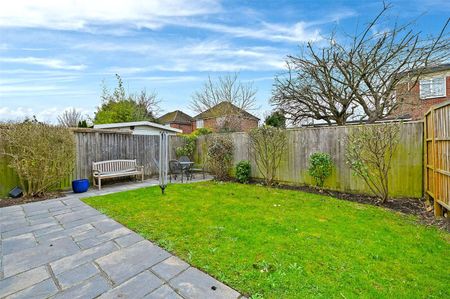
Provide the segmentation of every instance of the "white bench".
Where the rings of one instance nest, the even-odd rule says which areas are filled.
[[[105,178],[111,178],[131,176],[136,176],[141,175],[141,180],[144,181],[144,170],[143,166],[138,166],[135,159],[133,160],[111,160],[107,161],[93,162],[92,170],[93,172],[93,185],[96,186],[96,178],[98,181],[98,189],[101,190],[101,180]]]

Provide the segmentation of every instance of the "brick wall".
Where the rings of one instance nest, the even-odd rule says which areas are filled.
[[[193,125],[191,124],[182,124],[172,123],[171,122],[170,127],[179,129],[183,131],[183,134],[188,134],[192,133],[193,129]]]
[[[412,89],[408,91],[408,83],[402,83],[398,85],[397,90],[397,94],[404,100],[401,106],[393,112],[392,116],[397,117],[407,114],[411,116],[413,120],[418,120],[423,118],[425,113],[429,110],[431,106],[441,103],[445,101],[450,100],[450,76],[446,76],[446,96],[437,98],[420,99],[419,83],[416,84]]]

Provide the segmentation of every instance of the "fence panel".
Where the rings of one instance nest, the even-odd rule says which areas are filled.
[[[316,152],[330,153],[334,163],[333,171],[331,177],[326,180],[325,187],[334,190],[355,193],[370,193],[370,191],[361,179],[355,176],[346,164],[345,159],[345,137],[357,126],[338,126],[332,127],[303,128],[288,130],[288,144],[284,151],[283,158],[275,178],[284,183],[301,185],[314,183],[308,172],[309,156]],[[423,124],[419,122],[402,124],[400,143],[393,157],[392,166],[389,178],[390,184],[390,195],[394,197],[422,197],[423,193],[422,175],[423,167],[422,157],[423,153]],[[258,178],[262,177],[258,171],[254,157],[249,147],[249,139],[247,133],[234,133],[230,134],[235,146],[234,155],[234,165],[241,160],[250,160],[252,167],[252,176]],[[206,137],[201,137],[198,141],[196,158],[205,157]]]
[[[424,159],[425,163],[424,170],[425,193],[434,200],[434,211],[436,216],[442,216],[443,212],[443,207],[450,211],[450,100],[439,105],[433,107],[426,113],[424,122],[425,124],[424,135]]]

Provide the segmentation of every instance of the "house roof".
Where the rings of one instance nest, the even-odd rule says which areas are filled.
[[[192,117],[185,113],[179,110],[174,110],[176,111],[169,112],[158,118],[158,122],[159,121],[164,124],[174,123],[181,124],[192,124],[190,123],[194,120]]]
[[[159,124],[147,121],[139,121],[135,122],[130,122],[116,123],[104,124],[94,125],[94,129],[108,129],[119,128],[135,126],[146,126],[159,129],[176,133],[182,133],[182,130]]]
[[[240,108],[227,101],[223,101],[207,110],[195,116],[194,119],[204,119],[213,118],[230,115],[235,114],[240,114],[245,117],[247,118],[251,118],[259,120],[259,118]]]
[[[450,63],[444,63],[446,64],[441,64],[437,65],[429,66],[422,68],[413,69],[403,72],[399,73],[400,76],[404,76],[405,75],[419,73],[423,75],[424,74],[429,74],[437,72],[445,71],[450,70]]]

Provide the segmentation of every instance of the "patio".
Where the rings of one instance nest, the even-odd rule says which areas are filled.
[[[239,293],[176,257],[118,223],[80,201],[80,197],[112,193],[156,185],[156,180],[140,183],[111,186],[102,191],[93,190],[79,195],[72,194],[66,197],[4,208],[0,209],[1,244],[0,275],[0,298],[54,297],[59,298],[93,298],[99,296],[103,298],[131,297],[138,298],[240,298]]]

